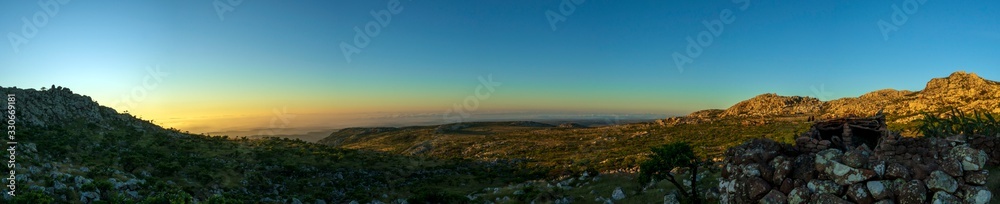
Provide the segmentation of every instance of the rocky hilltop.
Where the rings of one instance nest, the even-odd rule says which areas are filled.
[[[823,102],[815,98],[798,96],[781,96],[771,93],[760,95],[745,101],[740,102],[723,112],[720,116],[727,117],[735,116],[748,117],[756,117],[780,115],[794,115],[809,114],[817,112],[821,109]]]
[[[824,102],[814,98],[798,96],[780,96],[776,94],[765,94],[740,102],[721,113],[720,117],[766,117],[803,115],[824,118],[831,118],[855,115],[860,116],[871,115],[881,110],[895,120],[890,122],[909,122],[920,118],[920,112],[942,112],[952,108],[956,108],[963,111],[984,110],[1000,114],[1000,83],[982,78],[975,74],[960,71],[953,73],[948,77],[932,79],[922,91],[913,91],[887,89],[871,92],[857,97],[843,98]]]

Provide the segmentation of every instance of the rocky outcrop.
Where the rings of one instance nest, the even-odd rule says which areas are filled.
[[[718,115],[724,117],[736,116],[743,117],[756,117],[777,116],[792,115],[813,114],[818,113],[824,103],[817,99],[809,97],[793,96],[781,96],[771,93],[760,95],[745,101],[740,102]]]
[[[960,72],[952,73],[949,77],[932,79],[922,91],[914,92],[908,91],[882,90],[866,94],[858,98],[847,98],[826,102],[822,115],[826,117],[841,117],[853,114],[860,115],[873,113],[883,109],[886,114],[899,117],[895,122],[907,122],[922,118],[920,112],[936,112],[946,110],[953,107],[963,111],[970,112],[977,110],[984,110],[1000,114],[1000,106],[995,106],[1000,103],[1000,83],[984,79],[973,73]]]

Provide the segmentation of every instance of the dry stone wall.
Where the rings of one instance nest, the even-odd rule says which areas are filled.
[[[719,185],[722,203],[939,203],[989,203],[992,195],[985,186],[988,173],[984,168],[989,158],[986,151],[975,148],[986,144],[975,143],[982,139],[957,140],[938,138],[904,138],[897,136],[888,136],[879,140],[877,147],[873,150],[864,143],[850,149],[835,148],[828,144],[825,148],[792,146],[765,139],[753,140],[728,150],[723,165],[722,178]]]

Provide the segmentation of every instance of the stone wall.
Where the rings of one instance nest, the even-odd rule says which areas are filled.
[[[973,136],[968,139],[970,146],[977,149],[984,150],[990,158],[987,165],[994,166],[1000,165],[1000,134],[992,137],[988,136]]]
[[[988,203],[993,195],[984,187],[988,173],[984,168],[988,159],[987,152],[973,148],[981,144],[970,145],[964,140],[955,140],[936,138],[902,138],[896,135],[880,139],[874,151],[864,144],[845,150],[827,146],[821,150],[815,146],[809,148],[778,143],[771,140],[762,139],[754,140],[728,150],[723,165],[722,178],[719,185],[722,203],[929,203],[939,201],[945,203]]]

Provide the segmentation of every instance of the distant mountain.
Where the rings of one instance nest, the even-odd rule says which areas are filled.
[[[767,117],[790,116],[814,116],[822,118],[842,117],[851,115],[864,116],[872,115],[881,110],[891,118],[895,118],[894,122],[908,122],[921,118],[920,112],[941,112],[954,108],[965,111],[983,110],[995,113],[1000,113],[1000,83],[982,78],[975,74],[958,71],[945,78],[936,78],[931,80],[922,91],[913,91],[886,89],[872,92],[857,97],[845,98],[824,102],[814,98],[799,96],[781,96],[774,94],[764,94],[738,103],[722,112],[719,116],[724,117]]]

